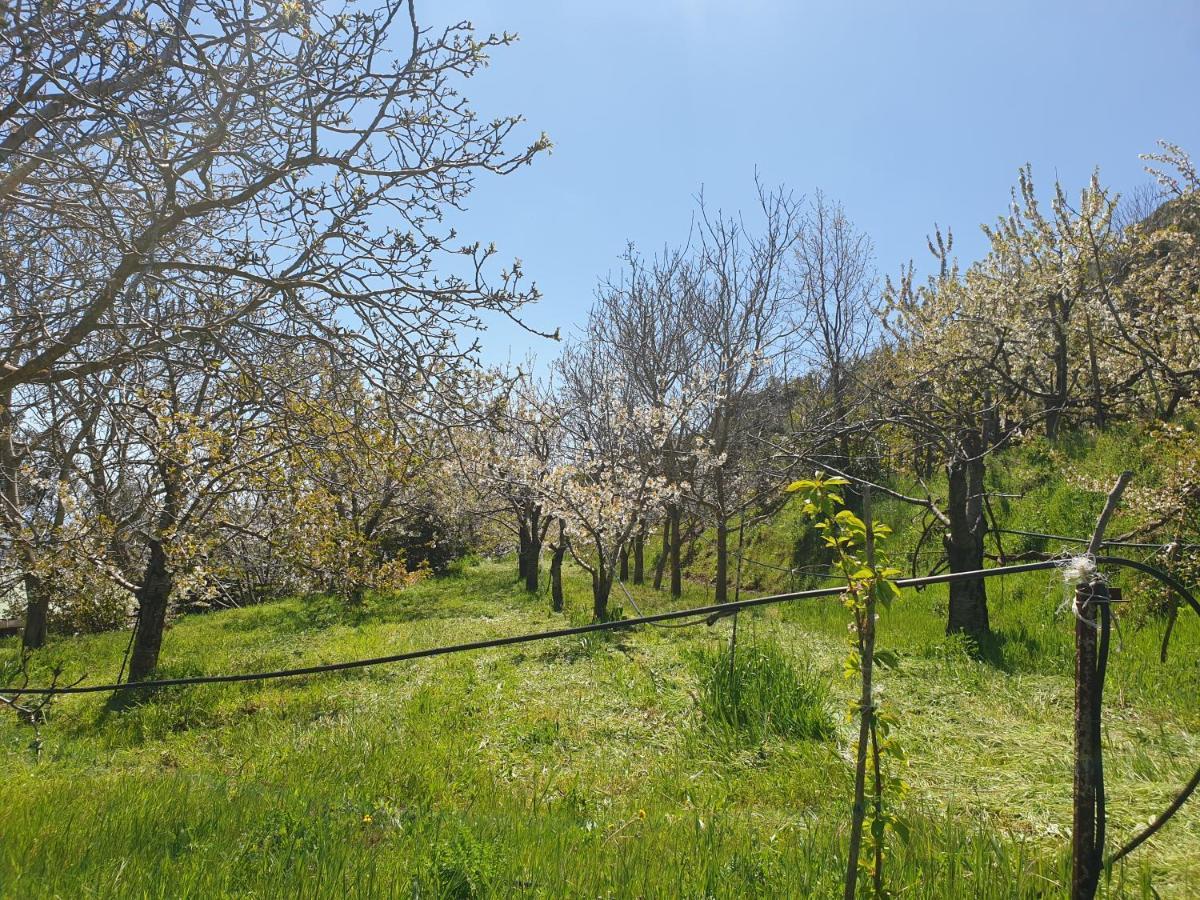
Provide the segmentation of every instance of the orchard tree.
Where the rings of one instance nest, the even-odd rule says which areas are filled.
[[[22,1],[5,7],[0,35],[0,78],[9,89],[0,113],[0,434],[0,485],[5,489],[5,539],[30,573],[13,490],[21,482],[27,436],[39,428],[27,412],[45,407],[46,389],[114,372],[140,376],[167,360],[216,349],[227,358],[246,357],[243,347],[259,348],[275,359],[287,347],[316,347],[375,382],[472,364],[472,344],[453,339],[477,328],[484,312],[512,317],[537,291],[523,286],[518,262],[492,276],[493,246],[460,240],[443,217],[462,207],[479,174],[510,174],[550,146],[543,136],[524,148],[508,149],[520,117],[481,120],[457,92],[512,35],[476,36],[467,22],[436,29],[419,25],[414,0],[248,6],[223,0],[121,0],[105,7],[78,0],[47,4]]]
[[[1158,205],[1124,228],[1121,245],[1113,255],[1100,239],[1089,234],[1086,250],[1094,268],[1115,267],[1119,276],[1105,285],[1101,296],[1111,338],[1105,350],[1119,370],[1133,370],[1141,376],[1135,386],[1137,395],[1155,418],[1171,419],[1184,401],[1194,398],[1200,379],[1200,253],[1200,176],[1187,154],[1175,145],[1160,141],[1161,152],[1144,157],[1154,164],[1149,170],[1159,183]]]
[[[646,405],[633,399],[621,375],[607,370],[593,346],[585,344],[568,349],[559,362],[562,441],[556,464],[542,483],[547,508],[564,523],[569,549],[575,561],[591,575],[594,619],[601,621],[609,617],[608,603],[620,553],[650,511],[676,501],[674,492],[687,486],[670,485],[657,462],[700,397],[683,394],[667,404]],[[692,448],[701,469],[710,461],[704,447]]]
[[[395,589],[411,581],[416,561],[406,560],[401,546],[416,509],[428,509],[427,477],[439,467],[437,431],[427,417],[406,412],[410,406],[435,411],[437,393],[422,391],[418,383],[392,381],[384,391],[370,387],[359,377],[322,366],[304,392],[292,390],[271,420],[271,440],[280,445],[276,469],[270,476],[283,488],[276,492],[281,502],[273,506],[271,530],[286,556],[320,588],[338,594],[354,605],[361,603],[367,590]]]
[[[922,285],[915,285],[911,265],[896,284],[889,280],[884,295],[888,316],[886,323],[895,343],[879,354],[877,363],[885,367],[884,394],[875,424],[898,432],[919,447],[931,449],[944,467],[948,494],[941,502],[927,489],[924,497],[910,496],[876,485],[879,490],[923,507],[944,530],[943,547],[951,572],[972,571],[983,567],[986,531],[986,458],[1014,433],[1004,414],[1012,395],[997,383],[995,367],[1000,348],[993,325],[996,316],[989,292],[978,289],[972,272],[963,277],[951,261],[952,237],[943,238],[940,230],[930,245],[940,263],[939,273]],[[951,583],[947,632],[963,632],[978,638],[988,634],[990,625],[983,579]]]
[[[695,498],[715,523],[716,551],[715,598],[718,603],[728,599],[728,540],[730,520],[756,501],[739,488],[749,482],[745,470],[762,457],[764,424],[778,418],[772,412],[784,360],[794,351],[805,329],[806,311],[799,299],[791,262],[802,233],[803,211],[799,201],[783,187],[769,192],[759,184],[758,199],[762,219],[758,230],[750,230],[742,219],[709,210],[701,199],[697,245],[700,274],[694,315],[701,345],[697,365],[713,377],[713,391],[704,393],[708,401],[701,413],[699,430],[714,461],[703,479],[697,477]],[[788,476],[780,475],[780,486]]]
[[[518,292],[519,266],[506,271],[495,286],[484,281],[483,265],[495,250],[472,244],[462,247],[441,223],[446,208],[459,207],[480,172],[510,173],[549,146],[544,138],[513,154],[504,150],[519,117],[480,121],[456,89],[486,64],[488,50],[511,43],[511,35],[477,38],[465,22],[442,29],[420,28],[412,0],[386,0],[380,6],[323,2],[255,8],[224,0],[122,0],[104,9],[80,0],[51,4],[17,2],[0,37],[0,78],[13,89],[0,114],[0,229],[5,233],[0,392],[23,384],[55,382],[105,370],[140,355],[253,330],[317,339],[379,367],[395,357],[410,366],[428,338],[441,348],[443,331],[476,324],[480,309],[510,314],[532,294]],[[153,304],[156,285],[181,287],[170,307]],[[464,263],[435,274],[435,259],[458,254]]]
[[[994,322],[989,330],[999,351],[994,360],[996,377],[1039,410],[1048,440],[1055,440],[1071,411],[1090,404],[1094,423],[1104,425],[1110,388],[1130,373],[1113,372],[1102,357],[1102,345],[1108,341],[1109,322],[1101,302],[1117,275],[1115,260],[1120,234],[1113,224],[1118,200],[1102,186],[1095,172],[1074,206],[1070,203],[1061,184],[1056,182],[1049,214],[1042,212],[1029,166],[1020,171],[1009,214],[983,230],[991,244],[988,256],[972,268],[973,289],[991,297]]]
[[[469,470],[468,481],[486,495],[484,506],[495,521],[518,539],[518,575],[529,592],[536,593],[539,587],[540,565],[543,543],[556,517],[548,509],[542,487],[553,465],[561,439],[560,415],[549,387],[538,383],[527,371],[518,371],[515,376],[498,379],[500,394],[493,404],[494,411],[482,425],[482,439],[476,443],[476,453],[459,455]]]
[[[842,206],[818,191],[807,205],[803,227],[796,245],[795,257],[801,302],[806,312],[807,333],[801,350],[808,372],[816,375],[815,382],[807,387],[805,430],[836,434],[834,464],[841,470],[850,469],[850,443],[856,409],[861,403],[862,385],[856,380],[857,369],[874,345],[878,327],[877,304],[877,281],[873,265],[874,251],[870,237],[857,229],[847,217]]]
[[[586,338],[609,372],[620,373],[632,403],[650,406],[665,406],[702,389],[711,377],[700,363],[703,351],[702,338],[692,319],[699,297],[699,264],[683,249],[668,249],[648,260],[631,245],[623,256],[621,271],[601,282],[587,321]],[[662,544],[653,579],[654,587],[660,589],[668,560],[670,564],[670,591],[675,598],[682,594],[682,556],[684,505],[678,486],[692,481],[690,447],[697,436],[700,422],[684,417],[666,441],[656,459],[647,459],[646,465],[657,468],[667,484],[675,487],[663,509],[649,509],[632,536],[634,583],[644,580],[646,536],[655,519],[663,519]]]

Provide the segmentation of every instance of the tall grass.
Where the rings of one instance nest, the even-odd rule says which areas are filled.
[[[769,735],[787,738],[819,740],[832,738],[835,731],[831,711],[832,702],[827,681],[807,666],[799,667],[790,661],[776,642],[768,640],[748,643],[732,648],[727,644],[716,651],[702,650],[695,656],[700,682],[700,706],[706,725],[714,732],[757,743]]]

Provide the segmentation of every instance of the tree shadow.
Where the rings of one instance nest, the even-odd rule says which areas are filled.
[[[1039,659],[1046,654],[1047,649],[1041,640],[1030,634],[1023,625],[1013,629],[995,629],[986,634],[965,639],[966,649],[969,655],[974,659],[1006,674],[1014,674],[1031,670],[1030,661]]]

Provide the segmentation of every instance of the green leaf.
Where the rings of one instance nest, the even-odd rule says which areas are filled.
[[[840,511],[836,514],[835,519],[842,527],[850,528],[861,533],[865,533],[866,529],[865,523],[850,510],[846,509]]]
[[[785,488],[785,492],[790,493],[812,490],[817,487],[817,483],[809,479],[803,479],[792,482]]]

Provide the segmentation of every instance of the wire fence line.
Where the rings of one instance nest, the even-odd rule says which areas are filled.
[[[191,685],[244,682],[297,677],[364,668],[453,654],[602,632],[632,629],[645,625],[691,619],[710,624],[740,610],[794,601],[841,595],[844,585],[777,594],[609,621],[595,622],[584,625],[440,646],[384,656],[263,672],[203,675],[129,682],[88,685],[78,684],[56,687],[24,687],[12,685],[0,687],[0,694],[41,696],[138,690]],[[955,573],[949,573],[896,580],[895,584],[902,588],[980,579],[1050,569],[1059,566],[1058,560],[1042,560],[1033,562]]]
[[[1115,539],[1113,540],[1102,540],[1101,547],[1116,547],[1162,551],[1177,548],[1181,550],[1200,550],[1200,544],[1185,544],[1172,542],[1163,544],[1131,542]],[[993,529],[1003,534],[1016,535],[1083,545],[1089,544],[1088,539],[1083,538],[1015,529]]]

